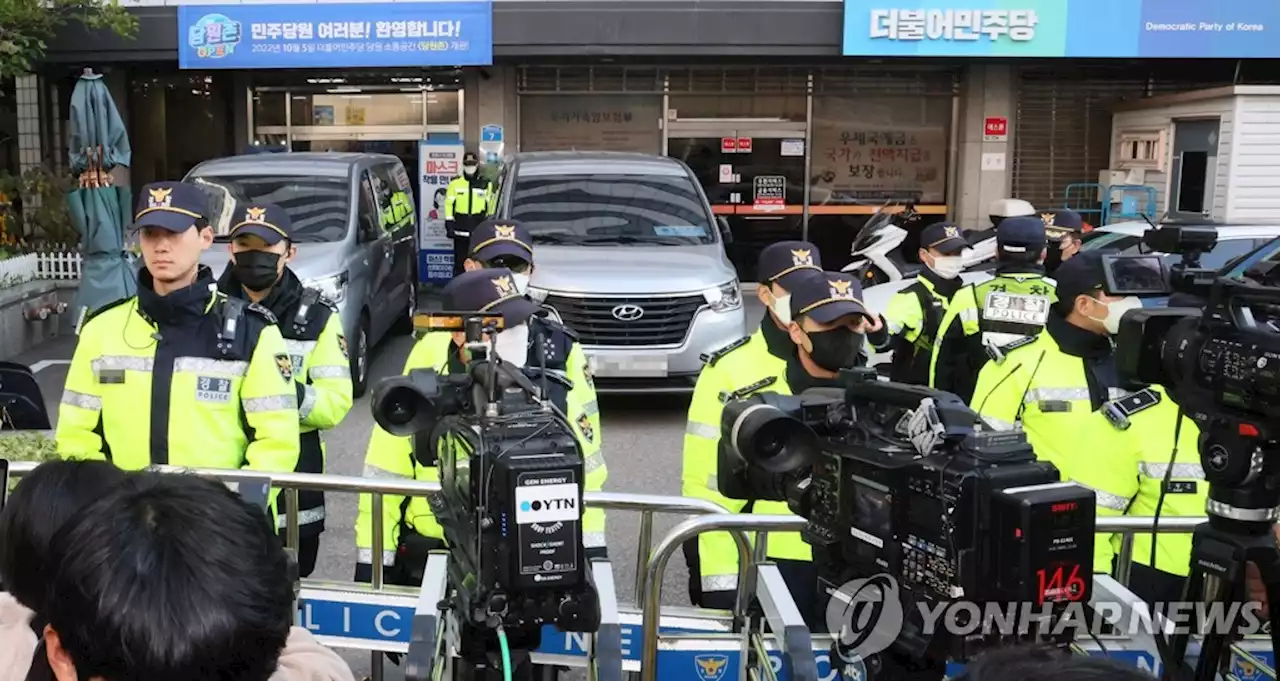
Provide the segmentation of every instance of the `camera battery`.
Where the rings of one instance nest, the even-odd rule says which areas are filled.
[[[501,564],[509,567],[500,573],[499,581],[506,588],[521,592],[541,589],[573,587],[583,580],[583,557],[581,521],[584,508],[581,459],[576,456],[543,454],[539,455],[508,455],[495,465],[495,484],[506,492],[504,540],[498,548]]]

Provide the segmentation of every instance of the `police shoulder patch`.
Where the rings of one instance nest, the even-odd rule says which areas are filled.
[[[286,382],[292,381],[293,375],[292,358],[286,353],[280,353],[273,356],[277,370]]]
[[[117,307],[133,299],[131,298],[121,298],[108,303],[99,307],[92,311],[88,311],[86,307],[82,317],[76,328],[76,335],[79,335],[80,331],[93,319],[107,311]]]
[[[700,357],[707,366],[713,366],[721,359],[737,349],[747,344],[751,338],[750,336],[745,336],[729,344],[709,353],[705,353]]]

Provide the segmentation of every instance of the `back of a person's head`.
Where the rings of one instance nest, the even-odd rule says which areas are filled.
[[[1074,655],[1058,649],[1041,646],[1020,646],[992,650],[979,656],[967,665],[964,672],[956,681],[1007,681],[1029,679],[1040,681],[1152,681],[1152,677],[1133,666],[1124,664],[1104,657]]]
[[[59,460],[43,463],[22,479],[0,514],[0,585],[24,606],[39,613],[44,612],[44,602],[49,566],[48,555],[52,539],[57,530],[82,507],[106,495],[122,482],[128,474],[106,461],[81,461]]]
[[[51,558],[55,561],[48,593],[48,622],[57,635],[48,648],[53,667],[72,665],[79,679],[100,677],[108,681],[209,681],[233,678],[244,681],[266,681],[275,668],[291,627],[289,608],[293,595],[284,552],[262,510],[252,507],[218,482],[185,475],[145,473],[135,475],[111,495],[86,507],[60,529],[52,542]]]

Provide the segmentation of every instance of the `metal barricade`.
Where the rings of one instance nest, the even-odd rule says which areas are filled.
[[[158,466],[150,470],[175,473],[193,474],[223,481],[235,489],[239,482],[258,481],[268,475],[273,487],[280,488],[287,501],[285,536],[287,546],[298,546],[297,494],[300,489],[371,495],[372,577],[370,585],[348,582],[303,581],[300,594],[302,624],[315,633],[319,619],[338,618],[344,623],[343,639],[316,633],[317,640],[332,647],[355,648],[373,650],[371,661],[374,681],[381,679],[383,652],[404,653],[408,646],[408,635],[401,625],[412,621],[418,595],[416,589],[384,584],[383,545],[383,495],[421,497],[441,491],[439,483],[410,480],[394,480],[320,474],[267,472],[254,470],[202,469]],[[643,590],[643,565],[652,548],[653,522],[656,512],[685,515],[730,514],[716,503],[696,498],[663,495],[587,492],[584,497],[585,506],[616,511],[633,511],[641,513],[635,593],[638,604]],[[728,631],[721,615],[690,610],[673,614],[673,626]],[[750,564],[750,542],[743,533],[734,534],[742,576]],[[352,630],[352,607],[362,605],[368,607],[366,636]],[[542,654],[533,656],[534,662],[580,665],[577,657]],[[12,462],[10,476],[21,477],[39,465],[31,462]],[[622,608],[624,624],[634,627],[639,621],[639,610]],[[629,662],[631,672],[639,668]]]

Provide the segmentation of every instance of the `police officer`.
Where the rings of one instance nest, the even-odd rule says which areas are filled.
[[[683,450],[682,495],[709,499],[727,508],[738,508],[743,502],[721,496],[715,481],[721,402],[711,398],[740,379],[730,372],[742,366],[753,366],[763,375],[776,377],[785,371],[787,361],[796,357],[796,348],[789,335],[791,289],[803,272],[818,276],[822,272],[818,249],[812,243],[801,241],[784,241],[767,246],[759,255],[757,295],[766,312],[757,331],[704,356],[705,365],[698,377],[688,419]],[[737,575],[734,543],[729,533],[705,533],[682,546],[689,569],[690,602],[703,607],[731,609],[734,604]],[[810,557],[808,549],[797,533],[771,535],[769,543],[770,555],[776,558],[807,561]],[[790,514],[785,503],[761,501],[754,508],[762,513]]]
[[[532,239],[526,227],[520,221],[514,220],[489,219],[481,223],[472,231],[466,258],[463,264],[465,271],[492,268],[504,268],[510,270],[517,290],[522,295],[527,295],[534,267]]]
[[[1052,461],[1067,478],[1095,491],[1098,516],[1154,516],[1158,507],[1162,516],[1203,516],[1208,492],[1197,450],[1198,428],[1185,416],[1178,427],[1179,408],[1162,388],[1154,385],[1132,393],[1124,389],[1116,372],[1112,339],[1125,312],[1142,306],[1139,299],[1109,294],[1101,252],[1089,251],[1073,257],[1058,269],[1057,300],[1047,320],[1046,330],[1027,345],[1012,350],[1002,364],[988,363],[980,374],[971,405],[993,427],[1006,430],[1019,421],[1039,459]],[[1190,560],[1191,535],[1159,534],[1152,563],[1153,534],[1135,535],[1130,589],[1150,603],[1179,599]],[[1108,573],[1119,544],[1118,536],[1099,534],[1096,540],[1094,571]],[[1177,433],[1177,459],[1171,460]]]
[[[948,304],[961,286],[959,276],[964,267],[961,253],[970,246],[961,235],[959,227],[949,222],[931,224],[922,231],[919,258],[926,268],[918,275],[914,283],[896,294],[889,303],[885,315],[887,326],[888,345],[893,352],[890,376],[893,381],[923,385],[928,383],[932,350]]]
[[[62,399],[56,433],[58,452],[65,458],[104,458],[125,469],[136,470],[156,464],[285,472],[294,471],[299,457],[299,418],[291,358],[272,313],[264,307],[220,294],[210,269],[199,265],[200,254],[213,243],[206,194],[195,185],[163,181],[144,186],[135,218],[145,267],[139,272],[137,296],[106,305],[83,321]]]
[[[274,313],[291,358],[301,430],[300,451],[296,472],[324,474],[326,456],[320,431],[337,427],[352,406],[352,387],[346,343],[337,309],[316,290],[305,287],[287,264],[296,255],[297,247],[291,241],[291,219],[285,210],[273,204],[249,204],[232,221],[230,251],[232,260],[218,281],[219,290],[227,296],[259,304]],[[325,521],[324,492],[313,490],[298,491],[299,557],[301,577],[308,577],[314,569]],[[277,518],[279,529],[284,530],[288,519],[283,513]]]
[[[785,503],[732,501],[718,494],[717,451],[721,429],[720,419],[724,403],[763,391],[794,395],[813,387],[832,386],[839,370],[858,364],[865,331],[883,331],[882,320],[864,309],[858,280],[843,273],[823,272],[806,263],[792,269],[794,262],[784,259],[791,246],[786,245],[761,255],[762,288],[768,282],[773,298],[787,297],[786,325],[789,348],[765,330],[778,319],[772,304],[758,335],[745,342],[741,341],[711,355],[697,383],[691,403],[683,453],[682,494],[710,500],[741,513],[790,514]],[[688,544],[684,549],[690,566],[691,599],[703,608],[733,609],[739,564],[733,541],[726,533],[705,533],[699,537],[696,554]],[[812,566],[810,549],[795,532],[769,535],[768,554],[778,565],[805,619],[812,624],[821,621],[817,613],[816,572]]]
[[[997,228],[1006,219],[1013,217],[1025,217],[1038,215],[1030,202],[1019,199],[1006,198],[993,201],[989,208],[989,218],[993,227]]]
[[[1047,248],[1044,222],[1036,215],[1003,219],[997,230],[997,265],[994,278],[983,282],[964,286],[953,296],[945,314],[931,360],[930,383],[933,387],[951,392],[967,401],[971,396],[978,371],[990,360],[1000,361],[1009,350],[1039,333],[1043,326],[1053,299],[1053,281],[1045,277],[1043,262]]]
[[[1079,252],[1082,242],[1084,222],[1079,212],[1068,209],[1042,212],[1040,216],[1045,225],[1049,245],[1045,261],[1046,274],[1053,275],[1061,264]]]
[[[571,421],[586,463],[586,490],[601,491],[608,475],[601,450],[602,436],[595,393],[582,349],[572,332],[545,317],[540,307],[518,293],[512,271],[495,268],[466,272],[452,279],[444,289],[444,310],[501,314],[506,325],[496,340],[498,355],[507,361],[532,368],[544,363],[552,376],[552,399]],[[388,495],[383,499],[383,565],[389,569],[387,582],[412,584],[414,578],[420,580],[421,566],[405,564],[403,556],[421,554],[421,550],[408,550],[409,544],[430,548],[443,546],[443,533],[424,498],[405,499]],[[367,452],[364,473],[367,478],[438,480],[436,468],[420,466],[414,459],[412,439],[393,436],[376,425]],[[426,340],[437,334],[430,333],[416,344],[405,364],[405,374],[417,368],[431,368],[442,374],[461,373],[465,368],[463,338],[459,331],[443,346]],[[356,532],[358,552],[356,581],[369,581],[372,568],[372,504],[369,495],[360,495]],[[605,554],[605,517],[602,509],[587,509],[583,518],[584,542],[589,556]]]
[[[489,214],[494,192],[492,183],[478,175],[478,158],[474,152],[466,152],[463,159],[463,170],[462,175],[452,180],[447,187],[444,209],[447,235],[454,241],[454,275],[463,272],[463,262],[468,256],[470,232]]]
[[[398,186],[390,186],[375,174],[371,176],[374,189],[379,195],[382,208],[380,212],[380,225],[385,230],[395,229],[400,226],[403,222],[412,218],[414,212],[412,200],[404,189]]]

